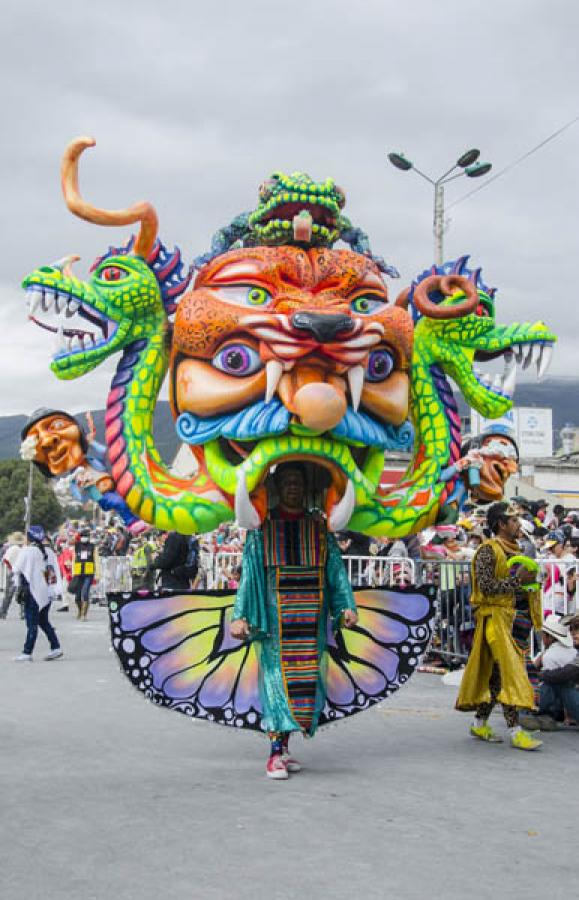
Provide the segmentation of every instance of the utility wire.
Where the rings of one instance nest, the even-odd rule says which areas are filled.
[[[514,161],[485,181],[480,185],[461,197],[446,206],[447,210],[463,202],[486,187],[491,183],[518,165],[573,125],[579,121],[579,114],[560,128],[551,134],[545,139]]]

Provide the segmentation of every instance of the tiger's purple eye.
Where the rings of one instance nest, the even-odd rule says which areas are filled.
[[[394,368],[395,363],[394,358],[391,352],[385,349],[378,349],[369,354],[366,377],[369,382],[379,382],[385,380],[391,373]]]
[[[214,358],[212,364],[218,369],[229,375],[238,376],[246,376],[254,373],[262,367],[262,363],[258,352],[251,346],[238,343],[230,344],[220,350]]]

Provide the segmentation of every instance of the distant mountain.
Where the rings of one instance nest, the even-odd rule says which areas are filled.
[[[520,381],[516,389],[516,405],[523,407],[551,407],[553,411],[553,429],[555,433],[554,447],[559,446],[558,432],[568,422],[579,426],[579,377],[568,377],[550,378],[541,383]],[[171,463],[181,443],[176,435],[168,401],[162,401],[157,404],[155,415],[155,433],[157,445],[164,460]],[[26,421],[25,415],[0,417],[0,459],[4,459],[17,457],[20,440],[20,433]],[[99,439],[102,439],[104,432],[104,410],[98,410],[93,413]],[[459,405],[462,413],[466,412],[466,406],[460,398]],[[81,419],[83,414],[77,414]]]

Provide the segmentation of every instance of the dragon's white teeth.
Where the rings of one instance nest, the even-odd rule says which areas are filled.
[[[51,308],[53,304],[54,299],[54,295],[50,293],[46,290],[43,290],[41,296],[41,306],[43,311],[48,312]]]
[[[344,530],[352,516],[355,506],[355,491],[353,482],[349,478],[346,489],[342,498],[333,508],[328,518],[328,529],[333,532]]]
[[[29,315],[33,317],[41,302],[42,296],[38,291],[31,292],[29,303]]]
[[[237,523],[240,527],[248,529],[255,529],[260,527],[261,522],[259,514],[251,502],[247,486],[246,477],[244,470],[239,470],[237,474],[237,483],[235,495],[235,514]]]
[[[491,383],[491,375],[487,373],[482,376],[481,381],[482,384],[487,387],[490,387]]]
[[[69,347],[70,351],[78,350],[83,348],[83,344],[80,338],[76,333],[69,339]]]
[[[77,313],[76,312],[80,309],[81,303],[74,298],[70,298],[67,302],[66,307],[65,314],[68,319]]]
[[[524,345],[524,353],[525,353],[522,365],[522,367],[524,370],[528,368],[532,362],[533,358],[533,344],[529,343]]]
[[[284,370],[281,362],[271,359],[266,364],[266,385],[265,402],[269,403],[275,395],[279,381]]]
[[[517,371],[517,366],[514,362],[506,371],[504,377],[502,389],[503,393],[509,397],[513,396],[516,383]]]
[[[347,373],[350,392],[353,411],[357,411],[359,406],[364,383],[365,371],[363,366],[359,365],[350,368]]]
[[[521,344],[517,344],[514,348],[514,352],[517,364],[522,363],[525,345]]]
[[[501,374],[496,374],[494,378],[492,383],[492,387],[493,391],[499,392],[502,390],[503,380]]]
[[[60,326],[55,333],[53,349],[54,355],[58,354],[63,351],[67,349],[65,336],[64,335],[64,330],[62,326]]]
[[[476,367],[474,369],[474,373],[477,378],[481,378],[482,377],[482,373],[480,368]]]
[[[550,364],[553,351],[553,344],[549,342],[542,346],[537,361],[537,375],[539,381],[545,376]]]

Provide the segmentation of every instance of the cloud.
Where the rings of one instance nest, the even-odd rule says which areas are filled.
[[[113,363],[76,382],[62,383],[47,373],[48,349],[45,335],[27,325],[18,285],[28,271],[72,251],[81,253],[85,267],[108,246],[126,238],[128,231],[90,226],[68,214],[60,194],[58,167],[64,145],[76,134],[92,133],[99,143],[81,161],[81,189],[96,205],[123,206],[145,196],[158,208],[163,240],[180,245],[187,260],[206,249],[215,230],[255,203],[257,184],[274,169],[304,169],[319,177],[331,174],[347,190],[349,217],[369,233],[374,248],[400,268],[405,283],[432,262],[432,192],[414,173],[403,174],[387,164],[386,151],[402,150],[428,173],[439,174],[467,147],[477,145],[498,171],[577,113],[576,86],[579,70],[574,37],[579,25],[579,7],[568,0],[557,5],[557,15],[540,0],[513,0],[500,8],[449,1],[410,0],[406,5],[375,1],[321,0],[289,6],[257,0],[203,4],[174,0],[168,5],[151,0],[83,2],[10,4],[4,17],[3,76],[5,139],[0,147],[4,230],[0,321],[5,347],[0,366],[4,386],[0,413],[19,412],[48,401],[78,407],[103,405]],[[551,371],[566,374],[579,355],[579,339],[570,322],[579,215],[572,191],[579,146],[579,124],[518,167],[465,202],[449,206],[475,184],[464,179],[448,185],[447,257],[469,252],[499,290],[499,317],[503,320],[545,318],[562,337]]]

